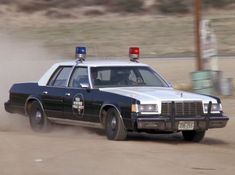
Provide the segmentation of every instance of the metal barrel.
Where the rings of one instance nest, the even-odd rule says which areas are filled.
[[[209,70],[205,70],[201,71],[191,72],[192,82],[194,92],[202,94],[212,95],[214,91],[213,78],[214,74],[213,71]]]
[[[233,91],[233,89],[232,78],[224,78],[220,80],[220,94],[226,96],[231,96]]]

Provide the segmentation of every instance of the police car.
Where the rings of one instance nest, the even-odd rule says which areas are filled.
[[[79,125],[86,127],[93,127],[104,128],[108,139],[113,140],[125,140],[128,132],[167,133],[182,132],[183,138],[187,141],[200,142],[203,138],[206,131],[211,128],[220,128],[225,127],[229,118],[223,115],[221,102],[219,98],[175,90],[171,86],[168,82],[149,66],[138,62],[139,54],[139,48],[130,48],[130,61],[114,61],[108,60],[100,61],[86,61],[86,47],[77,47],[76,52],[78,60],[74,61],[58,63],[52,66],[42,77],[37,83],[23,83],[15,84],[11,87],[9,100],[5,104],[6,111],[13,113],[19,113],[29,117],[31,128],[36,131],[46,131],[52,123]]]

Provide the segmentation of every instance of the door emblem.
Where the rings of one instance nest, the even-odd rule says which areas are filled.
[[[80,95],[78,95],[74,98],[72,106],[74,114],[79,115],[79,116],[83,115],[84,111],[84,101],[82,95],[78,94]]]

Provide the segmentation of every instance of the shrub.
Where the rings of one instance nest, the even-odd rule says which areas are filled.
[[[230,4],[235,3],[235,0],[204,0],[202,1],[204,6],[204,7],[208,8],[209,7],[219,8],[224,7]]]
[[[60,10],[51,9],[47,11],[46,11],[45,15],[50,18],[54,19],[69,18],[73,18],[75,17],[70,14],[66,12],[58,11]]]
[[[38,11],[52,9],[50,8],[67,9],[74,8],[78,7],[96,5],[107,5],[110,0],[47,0],[29,1],[22,1],[18,0],[17,3],[18,10],[21,11],[31,13]],[[7,2],[10,0],[0,0],[0,3]]]
[[[86,5],[107,5],[110,0],[86,0]]]
[[[163,13],[178,13],[182,14],[189,13],[190,11],[190,3],[192,3],[187,0],[156,0],[156,4],[155,5],[158,10]]]
[[[139,12],[143,10],[144,1],[140,0],[109,0],[108,4],[107,2],[108,9],[109,11],[116,12],[123,12],[132,13]]]
[[[84,13],[84,15],[89,16],[99,16],[104,15],[104,12],[100,10],[96,9],[89,9],[91,10],[86,10]]]
[[[8,0],[0,0],[0,4],[11,4],[15,2],[15,0],[10,0],[12,1]]]

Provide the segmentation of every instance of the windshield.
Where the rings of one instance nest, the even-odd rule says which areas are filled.
[[[169,87],[167,83],[155,72],[151,69],[152,68],[142,66],[138,67],[137,66],[133,67],[133,66],[122,67],[118,66],[120,67],[92,67],[91,70],[91,77],[92,83],[94,88],[115,87],[120,87],[141,86],[145,86],[164,87]]]

